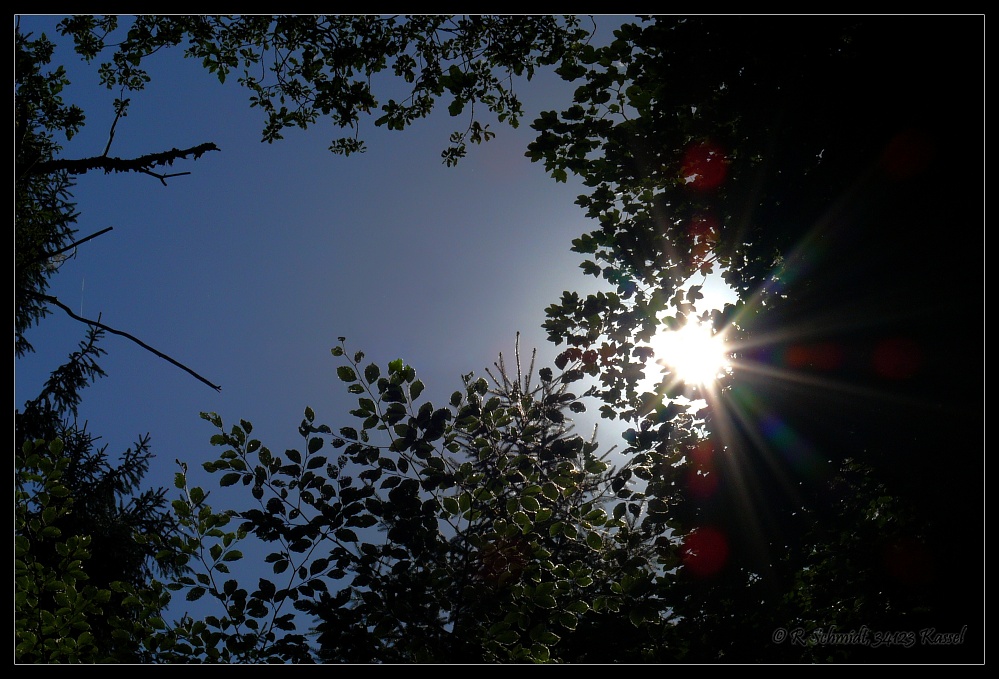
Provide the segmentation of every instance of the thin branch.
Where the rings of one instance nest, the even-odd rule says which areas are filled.
[[[222,386],[215,385],[186,366],[146,344],[130,334],[117,330],[99,322],[75,314],[71,309],[60,302],[57,298],[47,295],[36,295],[41,299],[55,305],[67,313],[71,318],[106,331],[112,334],[124,337],[130,340],[159,357],[180,368],[208,386],[220,393]]]
[[[108,142],[101,157],[107,157],[115,135],[116,126],[122,115],[122,109],[118,108],[115,118],[110,128]]]
[[[114,132],[122,115],[129,100],[125,98],[124,102],[120,97],[125,93],[125,87],[123,84],[118,94],[119,98],[118,101],[123,102],[120,106],[116,103],[115,107],[114,120],[111,124],[111,129],[108,134],[108,145],[104,147],[104,151],[101,155],[106,158],[111,148],[111,144],[114,140]]]
[[[109,226],[78,241],[76,241],[51,253],[46,253],[40,257],[27,263],[27,265],[32,265],[40,262],[44,260],[49,259],[74,248],[109,231],[113,230],[113,227]]]
[[[166,179],[173,177],[187,175],[192,174],[189,172],[184,172],[167,174],[163,175],[147,170],[140,170],[141,173],[144,173],[154,177],[160,180],[163,185],[167,186]]]

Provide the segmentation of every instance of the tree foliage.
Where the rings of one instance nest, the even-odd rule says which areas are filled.
[[[560,181],[575,172],[589,189],[577,201],[600,226],[572,242],[586,273],[605,279],[613,290],[583,297],[570,291],[547,309],[546,329],[567,357],[592,352],[600,358],[604,415],[653,426],[649,404],[671,395],[665,381],[659,393],[643,394],[638,387],[650,354],[641,344],[664,324],[674,328],[696,314],[729,336],[737,368],[728,386],[711,404],[705,420],[717,449],[718,490],[709,498],[687,497],[702,522],[727,537],[727,566],[707,585],[695,583],[694,608],[680,612],[706,643],[701,658],[722,659],[716,636],[732,641],[727,658],[759,659],[759,648],[736,647],[760,610],[779,611],[753,634],[757,641],[788,617],[807,616],[813,578],[827,576],[825,602],[842,602],[891,628],[960,627],[979,618],[982,493],[975,490],[977,457],[955,464],[940,457],[944,450],[979,451],[978,438],[962,427],[949,427],[969,414],[962,402],[983,393],[974,344],[947,319],[973,324],[980,317],[982,277],[966,256],[978,248],[979,206],[967,196],[983,169],[982,92],[947,75],[956,72],[982,73],[983,50],[971,16],[936,23],[911,18],[831,17],[774,18],[655,17],[620,28],[610,46],[583,49],[577,62],[559,69],[565,79],[580,81],[572,107],[540,115],[529,154]],[[877,521],[827,509],[840,467],[850,459],[866,470],[867,481],[849,474],[851,491],[860,494],[873,483],[901,507],[890,524],[908,534],[894,536],[934,565],[900,588],[889,557],[858,559]],[[720,271],[740,299],[720,311],[698,307],[697,287],[711,271]],[[763,586],[802,604],[802,612],[759,605]],[[942,534],[960,543],[960,556],[948,557],[936,551]],[[824,521],[822,538],[800,519],[803,515]],[[871,600],[892,613],[874,616]],[[829,625],[841,614],[822,608]],[[864,648],[837,649],[861,658]],[[817,569],[819,553],[831,559]]]
[[[161,642],[158,631],[166,627],[160,615],[170,599],[156,576],[177,577],[184,568],[156,561],[163,548],[158,541],[168,539],[176,524],[166,505],[165,490],[139,490],[151,456],[146,435],[114,462],[76,417],[82,389],[103,373],[95,360],[104,352],[97,346],[101,332],[93,330],[66,364],[55,370],[40,394],[15,415],[15,659],[19,662],[139,662],[148,660]]]
[[[317,423],[314,411],[307,409],[299,430],[304,446],[277,455],[252,436],[252,425],[243,421],[226,432],[218,415],[204,414],[220,431],[212,441],[226,450],[204,469],[219,476],[221,486],[247,487],[258,507],[233,514],[209,511],[201,488],[188,489],[186,471],[176,479],[187,499],[176,505],[189,524],[188,547],[208,571],[177,583],[191,601],[210,594],[222,605],[225,615],[208,618],[207,644],[197,649],[207,659],[355,662],[595,662],[623,658],[641,660],[657,646],[655,639],[670,618],[663,587],[680,548],[666,537],[656,548],[650,543],[645,495],[628,482],[631,464],[617,469],[596,453],[596,444],[573,433],[569,414],[583,411],[585,396],[568,391],[583,378],[580,362],[557,374],[549,368],[522,370],[519,355],[512,375],[501,358],[489,380],[468,374],[443,408],[421,398],[424,388],[413,368],[396,359],[384,371],[358,351],[350,358],[341,343],[333,352],[344,359],[337,375],[357,397],[356,426],[333,427]],[[229,574],[228,562],[240,559],[240,541],[252,537],[267,543],[274,575],[248,587]],[[301,614],[314,621],[312,635],[297,634]],[[633,632],[617,629],[624,618]],[[238,521],[236,530],[219,529]]]
[[[60,31],[73,37],[78,52],[88,60],[96,59],[110,46],[111,59],[100,66],[103,83],[124,92],[142,89],[150,79],[141,61],[161,49],[185,44],[185,56],[197,59],[223,83],[235,71],[239,83],[251,93],[250,104],[267,114],[262,139],[269,142],[280,139],[287,128],[307,128],[326,118],[336,128],[352,130],[355,134],[334,139],[329,150],[346,155],[365,150],[358,129],[362,118],[376,114],[375,125],[399,131],[430,114],[439,99],[447,97],[449,114],[455,118],[468,110],[468,127],[454,132],[442,157],[451,166],[466,154],[468,142],[480,143],[496,136],[475,110],[476,104],[516,128],[524,111],[514,89],[514,78],[531,79],[539,66],[551,66],[567,59],[588,35],[575,16],[529,15],[520,16],[374,15],[202,16],[177,15],[171,16],[141,15],[133,18],[123,39],[109,45],[119,26],[118,16],[76,16],[60,23]],[[387,87],[387,100],[375,97],[383,71],[411,89]],[[128,99],[118,99],[121,109],[127,108]]]
[[[664,320],[682,323],[695,307],[686,294],[701,275],[718,269],[742,300],[715,320],[717,325],[768,306],[800,304],[819,283],[808,280],[801,250],[817,239],[834,254],[854,257],[860,267],[849,292],[861,296],[869,274],[881,279],[901,275],[921,244],[930,247],[900,214],[885,220],[889,203],[876,192],[891,193],[893,209],[903,192],[933,180],[929,159],[944,165],[960,156],[960,174],[980,165],[979,147],[964,138],[950,137],[969,113],[954,101],[973,103],[975,93],[945,77],[942,66],[980,63],[981,46],[965,39],[973,24],[959,22],[943,27],[922,21],[839,17],[805,17],[787,23],[766,18],[655,17],[640,24],[625,24],[607,47],[585,46],[576,61],[558,69],[566,80],[581,80],[573,105],[561,113],[546,112],[532,125],[540,133],[528,152],[560,181],[576,173],[590,190],[577,201],[600,227],[573,241],[573,249],[587,257],[583,271],[609,281],[615,292],[581,299],[571,294],[550,308],[546,325],[552,341],[586,349],[605,339],[619,365],[608,393],[611,400],[636,380],[628,370],[636,340],[647,339]],[[866,230],[862,243],[848,242],[838,231]],[[890,40],[884,34],[897,21],[903,30]],[[901,255],[872,260],[881,249]],[[927,44],[947,45],[931,52],[920,47]],[[863,219],[878,219],[877,225],[860,224]],[[866,212],[840,214],[858,206]],[[935,291],[926,283],[916,293]]]
[[[72,179],[66,171],[38,174],[30,172],[40,163],[56,155],[61,150],[56,135],[71,139],[83,123],[83,112],[77,107],[63,103],[61,92],[68,83],[63,67],[46,70],[55,46],[43,36],[33,40],[17,31],[15,51],[15,357],[33,350],[25,335],[26,331],[47,314],[47,305],[41,300],[48,287],[48,280],[58,268],[62,249],[72,237],[77,216],[71,197]]]

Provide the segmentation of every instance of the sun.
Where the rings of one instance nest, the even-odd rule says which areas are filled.
[[[730,369],[731,365],[722,334],[714,334],[709,324],[703,324],[692,318],[688,323],[678,330],[660,332],[649,343],[654,352],[654,359],[656,363],[668,369],[676,380],[680,380],[689,385],[702,387],[711,385],[723,374]]]

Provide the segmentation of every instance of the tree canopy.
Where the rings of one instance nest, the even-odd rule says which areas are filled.
[[[110,46],[107,37],[118,29],[119,17],[77,16],[62,22],[60,30],[73,38],[78,52],[87,59],[96,59],[110,47],[111,60],[100,65],[103,84],[126,91],[142,89],[149,80],[141,60],[162,49],[185,44],[184,56],[197,59],[223,83],[235,71],[240,84],[251,92],[250,105],[267,113],[262,139],[269,142],[282,138],[282,131],[293,126],[304,129],[325,118],[337,128],[355,131],[353,136],[334,139],[329,150],[346,155],[365,150],[359,132],[360,119],[381,112],[374,125],[400,131],[431,112],[440,97],[449,98],[448,113],[454,118],[469,108],[468,127],[454,132],[442,156],[450,166],[466,154],[466,142],[480,143],[496,135],[474,110],[477,104],[516,128],[523,111],[513,87],[513,77],[533,78],[536,68],[571,60],[575,47],[589,35],[575,16],[528,15],[516,16],[381,15],[191,16],[135,16],[124,39]],[[380,102],[374,82],[384,70],[407,85],[409,92]],[[121,110],[127,109],[128,99],[118,99]]]
[[[491,135],[474,104],[516,127],[522,112],[510,79],[547,65],[578,86],[564,110],[541,113],[527,154],[560,182],[576,174],[588,190],[576,201],[596,226],[571,244],[604,290],[585,295],[570,289],[546,308],[545,331],[561,351],[552,368],[501,359],[482,378],[468,372],[445,406],[431,404],[415,368],[398,359],[379,365],[340,341],[332,350],[340,380],[357,400],[350,423],[327,424],[308,406],[298,429],[302,444],[278,454],[256,437],[248,420],[226,427],[217,413],[203,413],[221,452],[202,469],[221,486],[248,495],[239,507],[215,507],[186,462],[175,479],[171,514],[164,513],[166,491],[138,492],[147,446],[143,438],[116,473],[76,470],[107,468],[87,432],[70,421],[82,387],[99,373],[99,324],[46,393],[26,406],[17,434],[17,653],[26,661],[304,662],[977,662],[982,646],[984,500],[977,403],[984,386],[966,327],[980,319],[985,277],[973,264],[982,206],[968,195],[984,173],[983,89],[984,46],[977,17],[648,17],[621,26],[608,43],[588,45],[578,17],[140,16],[117,38],[119,18],[84,16],[60,24],[85,59],[99,61],[103,83],[121,92],[115,111],[127,113],[127,91],[145,87],[144,58],[177,45],[225,83],[232,73],[266,115],[263,140],[325,120],[354,132],[365,114],[391,129],[404,129],[445,96],[451,116],[472,112],[441,157],[450,166]],[[72,176],[93,169],[160,174],[172,162],[209,151],[211,144],[135,159],[61,159],[54,134],[73,135],[83,112],[61,101],[64,73],[48,70],[51,43],[18,34],[16,85],[16,356],[31,349],[23,335],[58,301],[45,293],[52,260],[73,238]],[[715,385],[686,384],[667,368],[652,388],[654,334],[701,318],[728,341],[735,368]],[[594,405],[602,417],[627,423],[620,450],[574,432],[571,420]],[[218,615],[164,620],[165,591],[215,604]],[[704,308],[700,286],[715,271],[722,273],[738,300],[720,309]],[[100,541],[115,533],[130,550],[108,576]],[[381,73],[404,81],[405,96],[375,99]],[[111,532],[71,518],[73,504],[110,518]],[[346,155],[365,149],[357,135],[335,139],[329,149]],[[244,571],[262,545],[266,573]]]
[[[977,430],[939,426],[963,418],[983,390],[975,341],[948,320],[980,318],[983,275],[965,256],[979,244],[980,204],[966,199],[983,165],[982,91],[950,76],[956,71],[978,73],[984,57],[971,17],[938,24],[902,17],[808,17],[786,22],[767,17],[657,17],[641,26],[625,26],[606,50],[584,50],[578,64],[562,69],[563,76],[582,80],[573,107],[542,115],[530,153],[558,178],[575,171],[593,191],[578,200],[601,227],[573,242],[574,249],[589,257],[583,268],[617,286],[614,294],[568,297],[547,309],[549,337],[578,351],[596,350],[612,369],[601,371],[610,413],[641,419],[643,396],[635,392],[638,343],[662,322],[680,322],[694,309],[687,296],[699,272],[718,266],[740,297],[737,305],[706,313],[718,330],[733,327],[739,375],[708,416],[714,438],[730,451],[731,468],[722,470],[720,484],[727,490],[700,511],[729,535],[752,536],[733,555],[755,552],[753,569],[769,566],[801,537],[800,512],[842,512],[829,498],[828,475],[846,461],[861,461],[918,515],[904,543],[921,545],[908,558],[934,562],[933,575],[921,571],[926,599],[905,614],[922,621],[972,619],[978,609],[982,496],[971,467],[942,459],[943,450],[980,450]],[[960,545],[957,554],[939,555],[944,534]],[[866,608],[852,626],[865,624]]]

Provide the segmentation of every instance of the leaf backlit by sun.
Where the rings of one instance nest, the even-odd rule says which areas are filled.
[[[731,366],[721,335],[712,334],[710,326],[691,321],[679,330],[661,332],[650,342],[656,363],[669,369],[676,378],[690,385],[706,386],[711,384]]]

